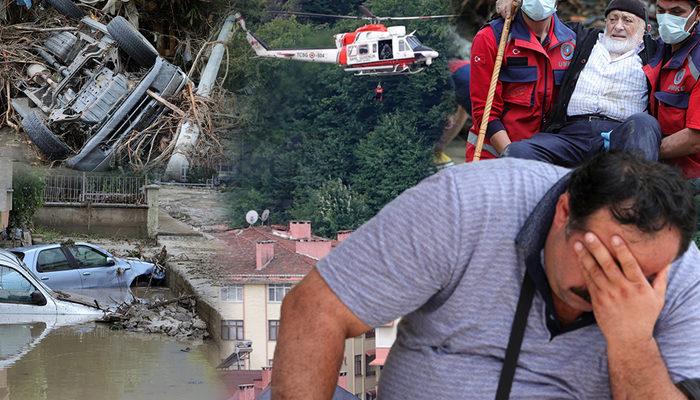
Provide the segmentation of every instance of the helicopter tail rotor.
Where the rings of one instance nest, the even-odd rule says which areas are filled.
[[[245,25],[245,21],[240,13],[236,12],[234,15],[235,20],[241,27],[243,31],[247,32],[246,26]]]
[[[236,21],[239,25],[246,35],[246,39],[253,49],[258,56],[265,56],[269,53],[267,45],[263,41],[257,37],[251,32],[247,30],[244,19],[240,13],[235,13],[234,16]]]

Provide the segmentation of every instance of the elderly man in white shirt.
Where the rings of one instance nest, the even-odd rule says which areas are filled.
[[[529,139],[513,143],[504,152],[502,156],[539,160],[567,167],[575,167],[601,151],[608,150],[621,150],[639,153],[648,159],[657,160],[661,141],[661,131],[657,121],[646,112],[648,108],[648,96],[650,85],[643,69],[648,59],[647,54],[653,54],[655,44],[651,39],[645,40],[646,20],[646,6],[639,0],[612,0],[606,11],[605,29],[602,33],[596,30],[578,28],[576,51],[559,89],[556,107],[543,124],[545,130]]]

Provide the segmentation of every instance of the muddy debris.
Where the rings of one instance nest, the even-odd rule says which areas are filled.
[[[193,296],[182,296],[175,299],[150,303],[135,298],[131,304],[124,303],[115,310],[107,315],[104,322],[111,324],[111,328],[117,330],[126,330],[132,332],[155,334],[161,334],[180,339],[192,339],[197,340],[209,337],[206,324],[195,312],[196,301]]]

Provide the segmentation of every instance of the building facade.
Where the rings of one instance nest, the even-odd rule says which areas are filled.
[[[316,263],[350,235],[351,231],[339,231],[335,241],[312,235],[310,221],[291,221],[288,226],[253,227],[227,232],[224,238],[227,244],[228,285],[221,288],[219,309],[222,315],[220,337],[224,354],[232,354],[225,364],[226,368],[234,370],[259,370],[272,367],[274,363],[274,353],[278,336],[282,302],[287,293],[310,272]],[[386,355],[376,362],[383,353],[378,353],[378,344],[387,345],[385,338],[376,338],[374,330],[363,335],[346,340],[344,358],[340,372],[339,386],[354,394],[361,400],[374,400],[380,370]],[[384,334],[383,326],[375,332]]]

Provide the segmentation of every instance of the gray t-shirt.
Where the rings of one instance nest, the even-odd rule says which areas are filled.
[[[494,397],[523,277],[526,269],[518,241],[537,243],[529,236],[546,235],[552,218],[541,210],[553,209],[561,184],[556,185],[568,170],[541,163],[512,159],[499,159],[449,168],[427,179],[398,197],[318,264],[319,271],[332,290],[353,313],[370,326],[379,326],[402,316],[397,337],[382,372],[378,393],[382,400],[441,399],[485,399]],[[601,399],[610,397],[605,339],[595,324],[554,336],[548,331],[545,301],[540,293],[536,293],[530,313],[510,398],[527,399],[562,398]],[[656,325],[655,336],[674,382],[700,378],[700,251],[692,244],[690,249],[671,269],[665,306]]]

